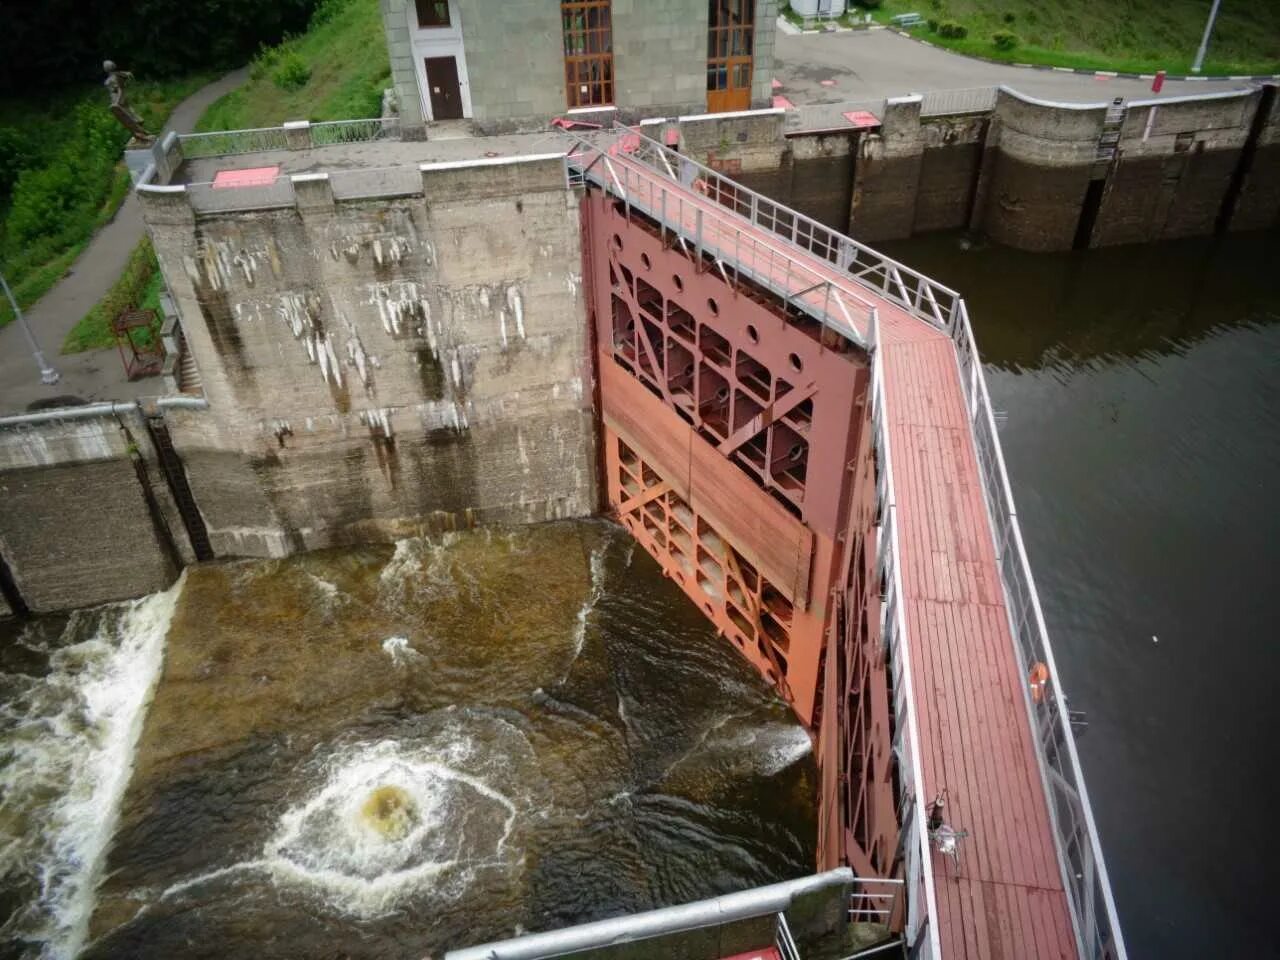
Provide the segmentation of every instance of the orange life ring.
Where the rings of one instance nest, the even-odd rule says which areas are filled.
[[[1049,677],[1048,667],[1042,662],[1037,662],[1032,665],[1029,675],[1029,680],[1032,699],[1034,703],[1038,704],[1042,702]]]

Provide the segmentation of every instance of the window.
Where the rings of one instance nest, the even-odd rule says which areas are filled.
[[[561,5],[567,101],[570,108],[611,105],[614,101],[614,78],[613,74],[610,0],[562,0]]]
[[[708,0],[707,88],[708,92],[708,108],[713,111],[744,109],[750,106],[753,53],[755,0]]]
[[[449,5],[448,0],[415,0],[418,24],[419,28],[437,28],[450,26]]]

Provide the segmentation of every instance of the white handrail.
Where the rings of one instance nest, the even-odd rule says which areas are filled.
[[[906,836],[903,845],[907,868],[908,906],[906,933],[908,948],[914,957],[940,958],[940,947],[936,925],[937,907],[924,806],[924,785],[909,642],[905,616],[896,513],[896,496],[886,410],[882,360],[877,321],[872,338],[872,426],[877,457],[877,493],[881,520],[877,545],[879,568],[884,578],[885,601],[882,607],[882,636],[892,660],[894,681],[893,706],[895,719],[894,752],[898,756],[900,780],[900,809],[910,814],[901,827]]]
[[[1080,952],[1083,957],[1125,960],[1127,953],[1067,708],[1038,593],[1025,548],[985,378],[965,305],[961,300],[953,333],[962,389],[966,399],[986,504],[988,510],[1015,651],[1024,676],[1038,663],[1048,671],[1047,694],[1035,701],[1027,684],[1022,684],[1064,884]]]

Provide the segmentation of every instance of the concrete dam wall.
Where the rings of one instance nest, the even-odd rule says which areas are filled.
[[[567,188],[561,155],[421,165],[409,169],[417,187],[349,199],[335,198],[326,174],[286,177],[290,195],[236,190],[236,209],[197,211],[199,192],[175,185],[139,193],[164,275],[182,318],[186,342],[200,370],[207,406],[168,404],[146,416],[132,404],[87,418],[84,411],[0,420],[0,573],[4,610],[43,612],[134,596],[162,588],[197,555],[188,527],[210,556],[277,556],[335,545],[380,541],[485,523],[521,523],[594,514],[597,506],[595,438],[585,314],[578,198]],[[165,445],[190,506],[184,519],[164,471]]]
[[[885,100],[877,129],[789,130],[783,117],[775,116],[772,131],[754,128],[748,137],[723,137],[715,144],[683,136],[684,147],[693,155],[809,215],[866,242],[893,240],[936,230],[975,229],[1019,250],[1050,251],[1156,241],[1233,230],[1259,229],[1280,224],[1280,118],[1274,84],[1259,89],[1112,104],[1072,104],[1041,101],[1001,87],[992,108],[922,116],[923,98],[916,95]],[[771,142],[785,145],[770,164],[766,147]]]

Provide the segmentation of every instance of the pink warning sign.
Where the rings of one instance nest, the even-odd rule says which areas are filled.
[[[794,109],[794,104],[786,97],[782,95],[774,95],[772,98],[772,106],[775,108],[790,109]]]
[[[842,114],[844,118],[857,127],[874,127],[880,125],[880,121],[874,114],[867,111],[850,111]]]
[[[211,186],[216,189],[229,189],[270,185],[277,179],[280,167],[275,166],[218,171]]]

